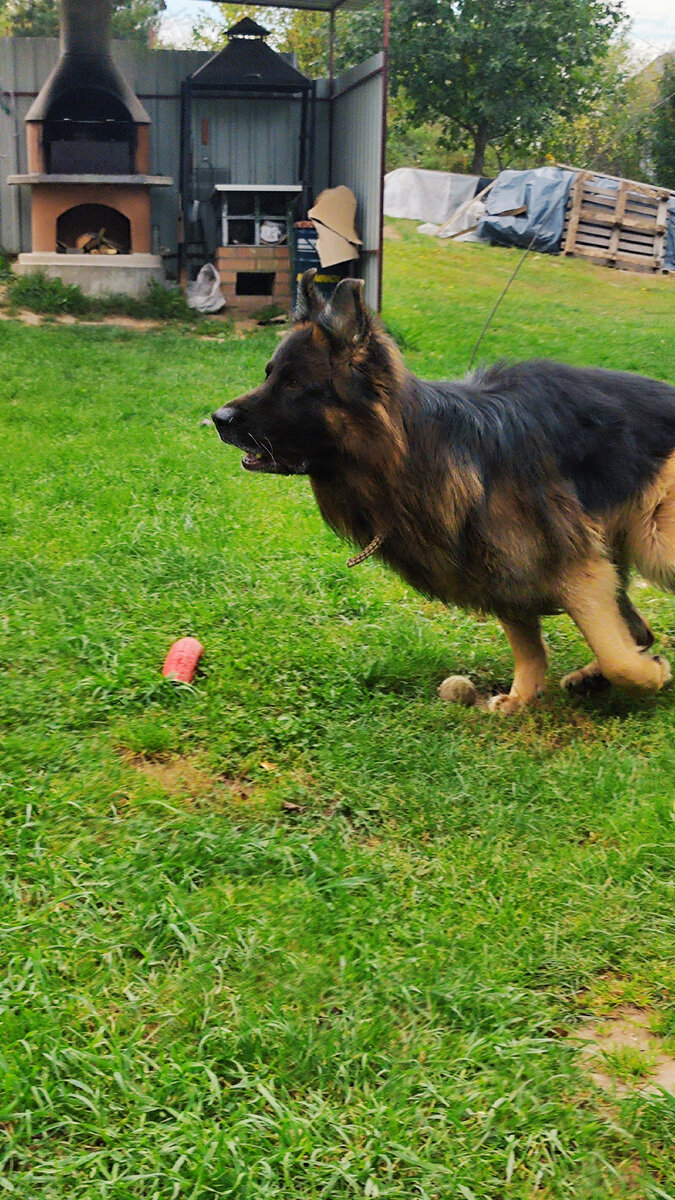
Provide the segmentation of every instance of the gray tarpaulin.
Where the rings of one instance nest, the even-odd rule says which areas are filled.
[[[563,231],[566,202],[575,173],[555,167],[546,167],[537,169],[521,171],[507,170],[500,173],[486,199],[486,213],[476,230],[480,238],[495,244],[528,247],[533,243],[532,248],[542,252],[554,252],[559,249]],[[499,215],[522,206],[527,207],[523,215]]]
[[[399,168],[387,174],[384,180],[384,212],[386,216],[430,222],[441,225],[463,204],[475,194],[478,177],[474,176],[411,168]]]
[[[670,197],[668,211],[668,223],[666,235],[665,248],[664,269],[670,271],[675,271],[675,196]]]

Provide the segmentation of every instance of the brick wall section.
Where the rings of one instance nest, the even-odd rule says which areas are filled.
[[[242,311],[255,312],[274,304],[287,311],[291,309],[291,271],[290,248],[286,246],[228,246],[217,249],[216,265],[220,275],[222,289],[229,307]],[[275,274],[273,295],[251,296],[236,296],[236,280],[237,272]]]

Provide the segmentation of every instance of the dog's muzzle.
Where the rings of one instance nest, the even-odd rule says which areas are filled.
[[[236,406],[229,405],[221,408],[212,414],[212,420],[222,441],[246,452],[241,465],[247,471],[286,475],[307,474],[308,464],[304,460],[294,463],[278,459],[274,454],[269,441],[266,445],[242,429],[242,414]]]

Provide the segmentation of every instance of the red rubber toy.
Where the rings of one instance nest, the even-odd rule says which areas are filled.
[[[179,682],[191,683],[195,673],[198,662],[204,652],[204,646],[194,637],[184,637],[173,643],[168,652],[162,670],[163,676]]]

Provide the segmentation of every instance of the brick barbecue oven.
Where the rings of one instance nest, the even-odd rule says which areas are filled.
[[[150,279],[163,279],[162,259],[152,253],[151,187],[171,185],[171,178],[150,175],[149,130],[150,118],[111,57],[112,0],[61,0],[61,57],[26,115],[28,174],[11,176],[8,182],[31,186],[31,254],[20,254],[16,269],[20,274],[38,270],[79,284],[86,293],[119,292],[142,294]]]

